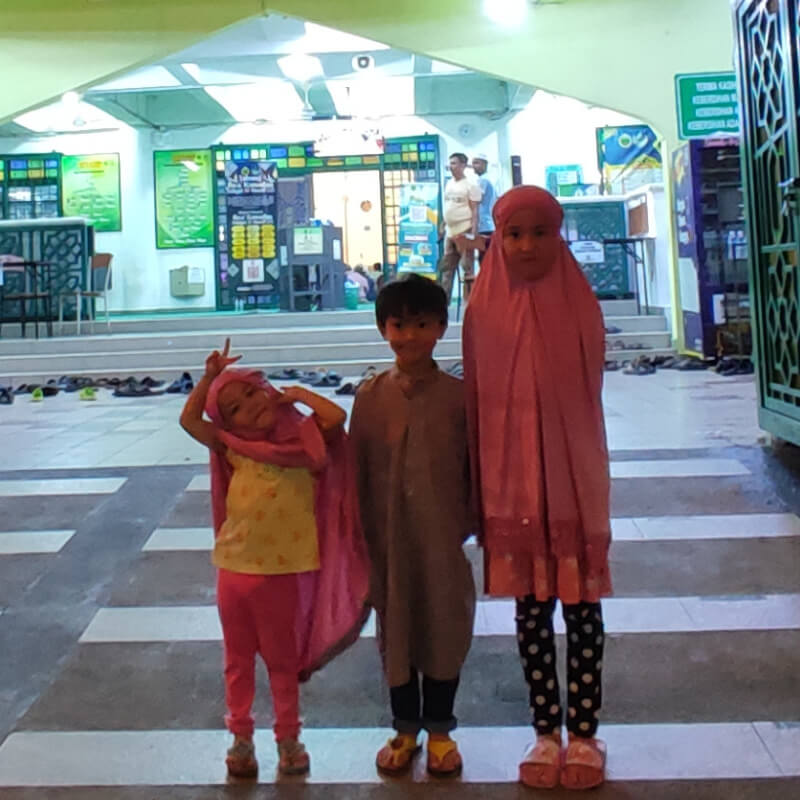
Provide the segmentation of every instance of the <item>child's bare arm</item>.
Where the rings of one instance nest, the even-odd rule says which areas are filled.
[[[237,362],[241,356],[229,357],[230,341],[228,337],[222,352],[215,351],[207,358],[205,374],[198,382],[188,398],[181,414],[180,423],[186,432],[196,440],[210,449],[224,450],[224,447],[217,437],[214,425],[202,418],[209,389],[212,382],[228,365]]]
[[[283,390],[281,402],[288,403],[300,402],[309,407],[314,412],[314,418],[322,433],[332,431],[344,425],[346,418],[346,412],[340,406],[324,397],[313,392],[301,386],[291,386]]]

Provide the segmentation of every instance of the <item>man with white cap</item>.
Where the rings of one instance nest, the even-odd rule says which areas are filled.
[[[489,160],[485,154],[479,153],[472,158],[472,165],[477,181],[482,193],[478,214],[478,233],[486,239],[487,246],[495,228],[492,215],[492,211],[497,198],[496,189],[486,175]],[[486,251],[482,248],[479,252],[479,262],[481,262]]]

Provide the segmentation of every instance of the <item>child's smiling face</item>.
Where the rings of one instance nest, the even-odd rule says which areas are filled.
[[[547,274],[556,262],[561,246],[560,231],[544,218],[532,207],[524,207],[512,212],[502,229],[502,242],[506,265],[512,278],[521,281],[531,282],[539,280]]]
[[[446,325],[436,313],[406,314],[399,316],[389,316],[385,325],[380,329],[383,336],[395,354],[398,367],[405,370],[427,365],[431,360],[435,346],[446,330]]]
[[[245,428],[266,431],[273,427],[276,417],[277,403],[276,399],[263,389],[243,381],[232,381],[220,389],[217,400],[219,409],[226,428]]]

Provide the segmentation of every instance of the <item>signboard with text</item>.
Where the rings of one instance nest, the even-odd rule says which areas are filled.
[[[680,74],[675,76],[675,84],[679,138],[684,140],[713,137],[720,134],[730,136],[738,135],[740,129],[739,122],[736,79],[734,72],[714,73]]]
[[[62,157],[62,202],[64,216],[84,217],[92,224],[96,232],[116,232],[122,230],[120,186],[120,159],[117,153],[86,155],[66,155]]]

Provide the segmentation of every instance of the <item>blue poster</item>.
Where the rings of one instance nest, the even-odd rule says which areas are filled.
[[[662,160],[659,141],[655,132],[648,125],[630,125],[597,128],[598,164],[607,193],[617,194],[628,192],[645,184],[657,184],[663,182]]]
[[[401,189],[398,243],[398,272],[416,272],[436,276],[439,253],[438,241],[439,205],[439,184],[432,182],[402,185]]]

